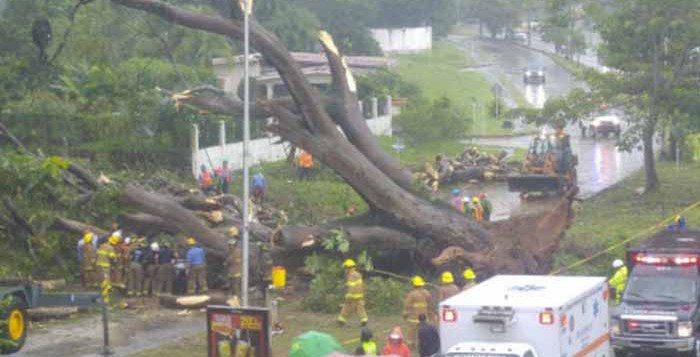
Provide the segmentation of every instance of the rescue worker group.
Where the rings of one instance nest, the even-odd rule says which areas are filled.
[[[99,239],[94,232],[87,231],[78,243],[78,256],[80,261],[81,279],[84,286],[90,288],[101,288],[106,297],[114,290],[122,292],[127,296],[158,296],[162,293],[173,294],[206,294],[208,290],[206,274],[206,253],[193,237],[186,238],[184,245],[173,247],[167,242],[160,242],[143,238],[135,238],[127,237],[123,239],[121,230],[116,230],[107,238]],[[231,238],[228,242],[229,251],[223,264],[229,280],[230,294],[238,297],[241,284],[241,274],[242,252],[237,239],[239,235],[238,228],[232,227],[228,233]]]
[[[430,313],[438,310],[436,304],[476,285],[476,275],[472,268],[466,268],[463,272],[464,284],[461,290],[456,284],[453,274],[448,271],[442,272],[440,284],[437,289],[437,296],[433,299],[433,294],[427,289],[425,279],[421,276],[417,275],[411,278],[412,289],[407,294],[404,300],[403,317],[408,329],[407,340],[411,343],[418,340],[418,327],[422,320],[432,320],[434,313]],[[346,324],[352,314],[357,318],[363,327],[368,323],[368,317],[365,307],[363,276],[358,270],[356,262],[348,258],[343,264],[346,271],[346,294],[340,313],[337,318],[338,323],[342,325]]]

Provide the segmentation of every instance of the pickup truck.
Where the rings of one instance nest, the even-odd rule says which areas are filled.
[[[23,346],[27,337],[27,323],[28,319],[27,310],[36,307],[96,307],[102,305],[102,296],[98,293],[44,293],[43,288],[40,284],[25,280],[17,279],[0,280],[0,354],[9,354],[19,351]]]

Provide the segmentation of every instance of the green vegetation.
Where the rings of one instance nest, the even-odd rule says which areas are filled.
[[[651,194],[639,195],[638,190],[644,189],[644,173],[641,171],[595,197],[583,202],[577,210],[574,224],[567,232],[555,261],[555,268],[567,265],[603,250],[612,245],[637,235],[665,219],[669,218],[700,199],[700,187],[697,183],[697,178],[700,173],[700,163],[685,164],[678,172],[673,163],[659,163],[658,171],[661,183],[660,192]],[[610,254],[605,254],[573,271],[577,273],[597,274],[604,275],[609,273],[610,263],[614,258],[623,257],[624,248],[621,247]],[[684,214],[691,226],[697,226],[700,221],[700,208],[696,208]],[[636,240],[629,244],[636,244]]]
[[[465,118],[470,118],[473,114],[472,106],[476,102],[485,108],[493,99],[490,82],[482,75],[475,72],[462,70],[467,66],[472,65],[473,61],[466,52],[445,41],[435,42],[432,51],[424,53],[400,56],[400,63],[397,70],[401,77],[419,87],[426,99],[432,102],[444,97],[448,99],[465,114]],[[503,134],[509,132],[501,127],[501,122],[491,117],[487,117],[480,133],[485,134]],[[409,102],[409,106],[418,104]],[[471,126],[467,126],[468,130],[472,130]],[[485,115],[484,112],[476,115]]]

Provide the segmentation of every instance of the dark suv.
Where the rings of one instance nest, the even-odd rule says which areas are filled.
[[[620,305],[613,312],[611,318],[611,342],[616,356],[635,355],[646,352],[679,354],[689,356],[700,356],[700,317],[698,313],[700,273],[697,266],[700,261],[700,231],[690,231],[678,232],[664,231],[650,238],[636,247],[629,249],[627,255],[627,263],[631,271]]]

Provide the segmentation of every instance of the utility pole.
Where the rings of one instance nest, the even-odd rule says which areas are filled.
[[[250,117],[249,68],[249,17],[252,10],[252,0],[242,0],[240,2],[244,16],[244,114],[243,167],[244,174],[243,181],[244,186],[243,195],[243,233],[242,256],[241,303],[243,307],[248,307],[249,265],[249,258],[250,254],[249,243],[249,205],[250,195],[249,164],[248,160],[250,135]]]

